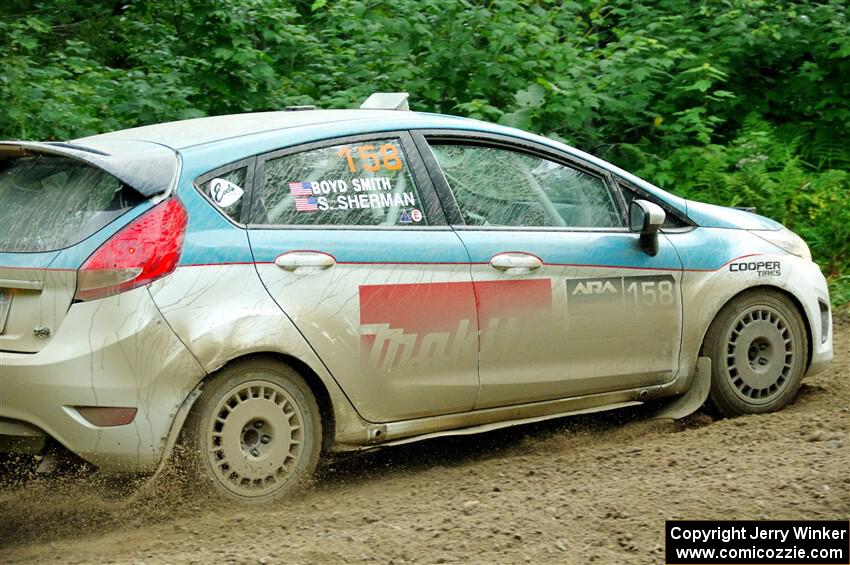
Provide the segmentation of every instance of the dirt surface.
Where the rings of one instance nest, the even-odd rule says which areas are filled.
[[[121,495],[92,479],[30,480],[22,484],[7,475],[0,494],[0,562],[123,563],[592,563],[663,563],[663,535],[665,519],[848,519],[850,508],[850,322],[836,320],[836,359],[828,371],[806,380],[795,403],[779,413],[716,421],[701,412],[680,422],[649,421],[646,408],[577,418],[459,438],[434,440],[413,445],[340,457],[326,465],[314,486],[296,498],[271,507],[247,508],[194,499],[169,476],[130,495]]]

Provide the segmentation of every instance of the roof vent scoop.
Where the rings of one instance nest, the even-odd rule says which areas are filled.
[[[402,110],[407,111],[409,108],[408,100],[409,94],[405,92],[387,93],[377,92],[372,94],[361,104],[360,109],[367,109]]]

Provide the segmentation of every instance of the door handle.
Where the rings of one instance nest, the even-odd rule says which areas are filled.
[[[280,255],[275,260],[275,265],[283,269],[290,271],[294,271],[302,269],[314,272],[324,270],[335,265],[337,260],[331,255],[326,253],[315,251],[292,251]]]
[[[490,261],[491,266],[496,269],[511,274],[518,274],[538,269],[543,265],[543,261],[534,255],[522,252],[507,252],[505,253],[500,253],[492,257]]]

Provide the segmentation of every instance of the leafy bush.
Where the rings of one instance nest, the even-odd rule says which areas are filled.
[[[468,115],[536,131],[600,155],[677,194],[723,205],[752,205],[804,235],[834,286],[835,300],[846,300],[846,276],[850,269],[850,143],[850,27],[845,0],[782,3],[765,0],[724,0],[696,3],[686,0],[609,1],[515,0],[143,0],[123,2],[56,0],[5,0],[0,8],[0,38],[5,60],[0,79],[0,133],[9,138],[63,139],[130,126],[203,115],[275,109],[294,103],[350,108],[375,90],[407,90],[417,109]]]

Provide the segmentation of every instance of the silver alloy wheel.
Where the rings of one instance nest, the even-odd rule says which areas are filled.
[[[222,485],[235,494],[252,498],[266,495],[273,492],[296,471],[297,463],[304,449],[303,442],[304,415],[292,396],[283,387],[268,381],[257,380],[240,384],[225,395],[216,406],[214,419],[210,422],[207,439],[208,450],[207,455],[211,467],[218,476]]]
[[[780,395],[789,381],[794,365],[797,348],[787,321],[779,311],[769,306],[759,305],[747,309],[740,313],[731,326],[726,336],[726,376],[735,394],[743,401],[750,404],[762,404],[770,402]]]

